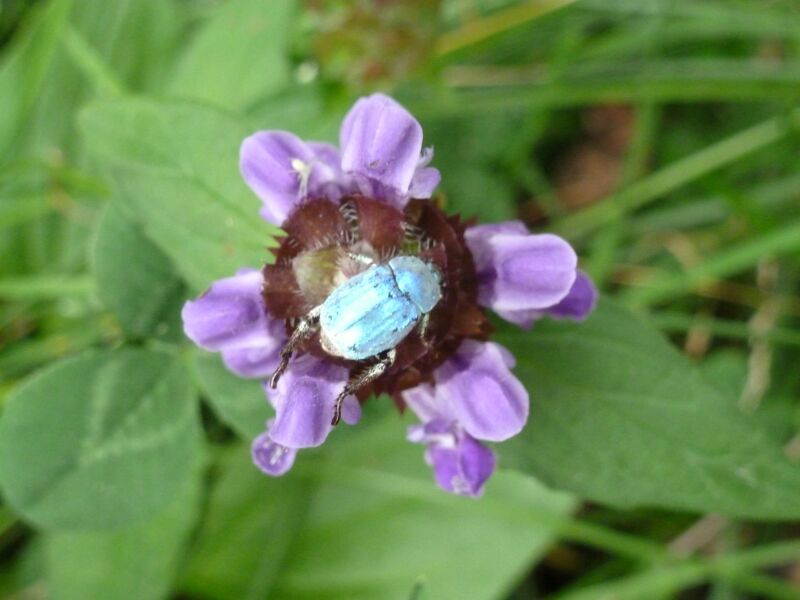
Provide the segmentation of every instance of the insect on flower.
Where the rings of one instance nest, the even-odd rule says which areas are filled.
[[[359,100],[342,123],[339,148],[320,142],[304,142],[289,132],[264,130],[243,141],[240,162],[244,179],[263,201],[262,217],[285,231],[270,263],[261,270],[245,269],[230,278],[215,282],[203,296],[184,305],[184,331],[199,347],[220,352],[227,367],[237,375],[262,379],[276,414],[252,446],[255,464],[268,475],[281,475],[291,468],[299,449],[320,445],[340,419],[351,425],[360,419],[360,404],[375,394],[388,393],[400,408],[408,407],[423,421],[409,429],[408,440],[426,445],[426,459],[442,489],[477,497],[496,466],[494,452],[481,442],[500,442],[518,433],[528,420],[529,393],[511,373],[515,361],[509,352],[489,339],[491,331],[485,308],[518,325],[528,328],[541,317],[584,319],[594,307],[597,294],[590,280],[577,270],[577,257],[567,242],[551,234],[531,235],[520,221],[478,226],[445,214],[431,197],[440,180],[439,171],[429,166],[434,153],[422,147],[422,128],[404,108],[387,96],[377,94]]]
[[[369,266],[367,270],[354,276],[335,289],[321,305],[311,310],[296,328],[281,354],[281,362],[270,380],[270,386],[274,389],[280,376],[286,368],[294,349],[318,327],[321,346],[329,355],[355,361],[376,359],[374,363],[349,381],[336,398],[331,425],[338,424],[344,399],[384,374],[393,364],[396,358],[395,347],[418,325],[423,339],[431,311],[441,299],[440,281],[436,268],[414,256],[396,256],[383,265],[364,255],[352,255],[353,259]]]

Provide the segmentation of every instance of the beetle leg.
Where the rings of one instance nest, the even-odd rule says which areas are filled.
[[[280,353],[280,362],[270,378],[269,384],[272,389],[275,389],[280,378],[286,370],[292,355],[298,345],[313,335],[318,329],[321,305],[311,310],[306,316],[302,318],[293,332],[290,338]]]
[[[359,233],[358,214],[358,210],[355,204],[351,201],[346,201],[339,206],[339,209],[341,214],[347,224],[346,239],[346,243],[351,244],[355,243],[360,237]]]
[[[424,313],[419,325],[419,336],[421,340],[426,346],[426,347],[430,347],[430,344],[427,338],[428,331],[430,323],[430,313]]]
[[[396,351],[392,349],[383,354],[379,361],[371,365],[367,368],[349,379],[341,393],[337,397],[335,402],[333,418],[331,422],[333,426],[337,425],[341,419],[342,407],[345,398],[354,393],[359,389],[375,380],[385,373],[388,368],[394,363],[396,356]]]
[[[360,265],[367,266],[367,267],[372,266],[375,262],[373,258],[367,255],[353,252],[347,252],[346,255],[348,259]]]
[[[411,224],[407,222],[403,222],[404,238],[407,243],[416,243],[421,251],[429,249],[434,246],[434,241],[427,236],[423,229],[416,225]]]
[[[407,222],[403,222],[404,238],[405,242],[410,243],[416,243],[421,246],[421,241],[424,235],[423,230],[417,226]]]

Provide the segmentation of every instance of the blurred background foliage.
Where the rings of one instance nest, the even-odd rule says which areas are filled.
[[[800,409],[800,108],[800,3],[793,0],[119,0],[0,1],[0,456],[0,477],[7,503],[0,508],[0,598],[226,600],[277,598],[449,599],[800,598]],[[418,450],[402,441],[403,423],[383,402],[372,402],[359,428],[337,431],[323,450],[304,453],[290,476],[270,481],[251,468],[247,443],[269,416],[257,383],[232,379],[216,360],[183,344],[178,312],[183,300],[244,264],[259,265],[275,230],[258,221],[256,200],[239,179],[236,153],[240,140],[256,129],[285,128],[306,137],[335,141],[341,118],[356,96],[376,90],[390,91],[418,117],[435,152],[448,209],[489,222],[521,217],[533,230],[552,230],[571,240],[608,300],[584,327],[544,323],[528,335],[501,330],[501,340],[514,350],[534,401],[529,433],[499,453],[504,467],[478,502],[448,496],[434,487]]]

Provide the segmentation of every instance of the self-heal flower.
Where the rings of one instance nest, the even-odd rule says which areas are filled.
[[[512,373],[514,358],[505,348],[488,340],[491,330],[485,309],[491,309],[506,320],[526,328],[544,316],[582,320],[593,310],[597,293],[588,277],[577,270],[577,257],[567,241],[551,234],[531,235],[521,222],[469,226],[454,216],[446,216],[431,197],[441,178],[438,170],[430,166],[434,151],[423,148],[422,127],[403,107],[387,96],[376,94],[359,100],[343,120],[339,148],[323,142],[306,142],[286,131],[261,131],[244,140],[241,151],[241,175],[263,202],[261,216],[284,230],[272,262],[259,271],[248,269],[214,283],[202,297],[186,303],[183,312],[185,334],[204,349],[220,352],[227,367],[237,375],[261,379],[276,415],[252,445],[253,462],[268,475],[281,475],[292,467],[298,450],[322,444],[340,418],[351,425],[361,419],[360,403],[378,393],[390,394],[399,407],[409,407],[421,421],[407,431],[408,440],[425,445],[425,457],[442,489],[462,495],[478,496],[494,470],[497,458],[485,442],[501,442],[521,432],[529,416],[529,393]],[[374,354],[357,354],[363,347],[375,348]]]
[[[221,352],[223,360],[229,370],[242,377],[262,378],[271,375],[278,363],[280,351],[286,340],[284,322],[273,319],[265,312],[261,296],[262,274],[254,269],[242,269],[235,276],[217,281],[197,300],[186,302],[182,312],[185,334],[199,346],[207,350]]]

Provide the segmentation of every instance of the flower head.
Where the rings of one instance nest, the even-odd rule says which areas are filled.
[[[305,142],[287,131],[264,131],[247,138],[241,146],[242,176],[263,202],[262,217],[286,232],[273,252],[275,260],[259,271],[248,269],[213,284],[203,296],[184,305],[184,331],[199,347],[220,352],[227,367],[239,376],[265,379],[266,396],[277,413],[251,447],[256,465],[268,475],[281,475],[292,467],[298,449],[321,445],[340,418],[351,425],[360,419],[360,403],[379,392],[391,395],[398,406],[410,408],[422,422],[409,429],[408,440],[426,445],[425,455],[441,488],[470,497],[480,495],[496,464],[494,453],[483,442],[501,442],[519,433],[529,417],[529,394],[513,374],[514,359],[506,349],[488,340],[492,329],[485,313],[488,307],[511,322],[528,328],[541,317],[584,319],[594,307],[596,292],[590,280],[576,269],[577,257],[568,243],[553,234],[531,235],[520,222],[472,226],[444,213],[431,197],[441,178],[431,165],[433,150],[423,148],[421,126],[403,107],[387,96],[376,94],[359,100],[342,123],[339,148],[322,142]]]

